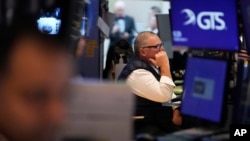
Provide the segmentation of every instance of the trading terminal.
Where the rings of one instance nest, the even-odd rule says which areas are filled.
[[[127,0],[32,0],[12,1],[0,0],[1,58],[7,54],[3,46],[12,44],[4,42],[9,39],[2,36],[10,37],[8,29],[11,29],[11,33],[17,31],[22,27],[21,23],[30,23],[30,30],[35,27],[38,32],[44,36],[56,38],[67,47],[70,53],[75,56],[72,65],[77,74],[70,81],[70,88],[66,110],[68,114],[66,119],[63,123],[55,141],[186,141],[195,141],[199,140],[214,141],[229,141],[232,137],[232,125],[242,125],[246,126],[250,124],[250,111],[249,107],[250,101],[249,91],[250,79],[250,67],[249,63],[250,45],[249,12],[250,1],[245,0]],[[118,79],[126,68],[125,66],[132,60],[131,56],[136,52],[136,37],[145,31],[154,32],[162,41],[161,45],[166,52],[169,59],[171,78],[174,83],[173,93],[177,96],[168,101],[159,104],[163,107],[157,116],[163,116],[162,110],[172,111],[173,106],[179,110],[182,122],[167,132],[159,132],[152,126],[146,126],[140,125],[148,122],[147,116],[152,117],[157,115],[148,115],[149,111],[135,115],[138,97],[131,93],[129,87]],[[3,125],[4,121],[1,117],[6,114],[0,112],[0,140],[6,137],[7,141],[16,141],[15,137],[11,136]],[[116,17],[117,7],[126,9],[122,19]],[[116,29],[123,30],[124,34],[113,34]],[[137,124],[148,129],[137,131]],[[150,105],[146,110],[152,110],[154,106]],[[153,46],[147,46],[145,50],[149,49]],[[147,67],[140,66],[139,68],[146,69]],[[172,112],[171,117],[176,113]]]

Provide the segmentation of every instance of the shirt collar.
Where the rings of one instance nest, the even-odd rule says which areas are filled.
[[[151,66],[159,75],[160,71],[159,73],[159,67],[154,65],[151,65]]]

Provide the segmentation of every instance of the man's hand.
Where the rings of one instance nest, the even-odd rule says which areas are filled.
[[[116,24],[115,24],[112,29],[112,33],[117,33],[120,29],[118,25]]]
[[[150,60],[149,58],[150,62],[156,66],[161,67],[168,67],[169,69],[169,62],[167,54],[165,51],[161,51],[156,54],[155,55],[155,59],[150,58]]]
[[[127,32],[125,32],[121,34],[121,38],[124,39],[128,39],[129,35]]]
[[[181,126],[182,124],[182,117],[179,110],[178,109],[174,109],[173,111],[173,115],[172,122],[177,126]]]
[[[171,78],[170,68],[169,64],[169,60],[166,52],[165,51],[161,51],[156,54],[155,55],[155,59],[150,58],[149,61],[154,65],[160,67],[162,77],[163,76],[167,76]]]

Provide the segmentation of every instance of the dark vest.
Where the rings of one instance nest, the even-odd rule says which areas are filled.
[[[162,103],[152,101],[135,95],[136,99],[136,104],[135,115],[138,116],[144,116],[144,119],[139,128],[144,128],[148,125],[152,125],[157,127],[158,128],[162,131],[169,132],[171,132],[172,120],[172,116],[173,112],[171,107],[166,107],[162,106]],[[126,80],[131,73],[135,70],[140,69],[144,69],[152,73],[159,82],[161,77],[150,64],[141,60],[136,57],[131,58],[129,61],[122,71],[118,79],[118,80],[123,81],[121,80]],[[141,130],[139,129],[134,129],[137,130]],[[143,83],[145,82],[140,82]]]
[[[135,70],[140,69],[144,69],[152,73],[159,82],[161,77],[154,69],[150,64],[143,61],[135,57],[133,57],[127,64],[122,71],[118,79],[119,80],[126,80],[129,75]],[[145,99],[145,98],[140,97],[136,95],[136,105],[139,106],[161,106],[162,104],[160,103]]]

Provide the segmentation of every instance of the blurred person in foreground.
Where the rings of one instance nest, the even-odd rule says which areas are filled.
[[[36,29],[19,27],[19,28],[12,27],[12,28],[1,30],[0,45],[1,49],[0,54],[0,101],[0,141],[53,141],[56,133],[64,119],[65,101],[69,84],[69,80],[73,73],[72,68],[72,57],[64,45],[58,40],[52,36],[44,35],[35,30]]]
[[[135,23],[133,18],[125,14],[125,12],[126,6],[124,1],[120,0],[118,0],[115,4],[114,8],[115,10],[115,15],[114,24],[112,28],[111,27],[110,42],[110,46],[114,45],[115,44],[122,39],[124,39],[128,41],[131,45],[133,38],[134,40],[134,33],[136,29],[135,28]]]
[[[135,134],[146,133],[150,133],[153,135],[157,135],[169,133],[175,131],[175,127],[181,125],[182,119],[179,112],[180,111],[175,108],[163,106],[163,103],[171,101],[175,96],[173,92],[175,85],[172,80],[169,63],[168,57],[163,47],[162,42],[158,36],[152,32],[147,31],[139,33],[135,41],[134,47],[135,53],[135,57],[129,61],[122,71],[119,77],[119,80],[125,80],[131,90],[136,96],[136,109],[135,116],[142,116],[145,118],[140,120],[136,120],[134,125],[135,129]]]

